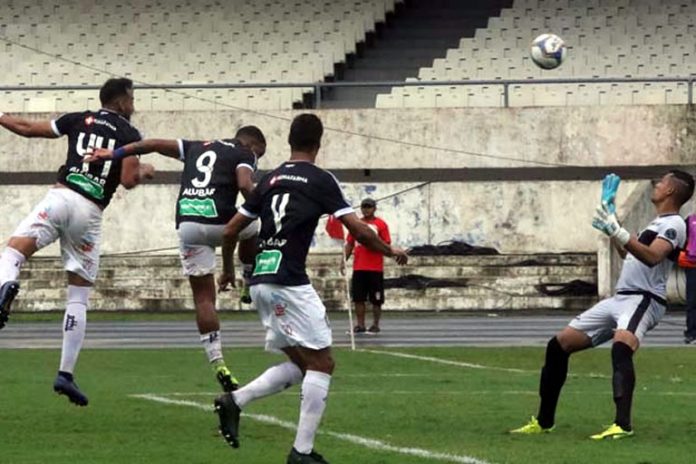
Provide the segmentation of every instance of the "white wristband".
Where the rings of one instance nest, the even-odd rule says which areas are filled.
[[[613,238],[623,246],[627,244],[630,239],[630,234],[627,230],[623,228],[618,228],[614,234],[612,234],[612,238]]]

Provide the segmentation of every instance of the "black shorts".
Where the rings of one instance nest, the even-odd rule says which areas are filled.
[[[380,306],[384,303],[384,277],[383,272],[371,271],[354,271],[351,284],[351,292],[353,301],[360,303],[365,302],[369,300],[372,304]]]

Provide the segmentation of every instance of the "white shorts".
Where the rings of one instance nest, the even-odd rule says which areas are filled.
[[[612,339],[614,330],[627,330],[631,332],[641,341],[647,332],[655,328],[664,315],[666,310],[665,306],[650,296],[635,294],[628,295],[622,294],[617,294],[612,297],[603,300],[588,310],[582,313],[570,322],[569,326],[586,334],[592,339],[592,345],[597,346]]]
[[[215,270],[215,248],[222,245],[225,225],[202,224],[193,222],[182,222],[177,231],[179,239],[180,256],[184,275],[191,276],[201,276],[213,274]],[[258,235],[259,221],[255,220],[239,233],[238,240],[246,240]]]
[[[36,248],[41,249],[59,239],[62,258],[65,270],[76,274],[90,282],[94,282],[97,277],[99,262],[102,215],[102,211],[98,206],[72,190],[65,188],[52,188],[33,210],[19,225],[12,236],[36,238]]]
[[[332,346],[332,334],[326,310],[317,293],[311,285],[293,286],[285,286],[273,284],[257,284],[250,287],[251,296],[259,314],[261,321],[266,329],[266,350],[276,352],[288,347],[299,346],[315,350],[323,349]]]

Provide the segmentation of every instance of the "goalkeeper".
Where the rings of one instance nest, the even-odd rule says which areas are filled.
[[[651,200],[658,216],[636,237],[619,225],[615,212],[615,197],[620,179],[612,173],[604,179],[601,205],[596,210],[592,226],[607,235],[624,259],[623,267],[617,283],[615,295],[602,301],[578,316],[548,342],[540,380],[540,404],[538,415],[527,424],[510,432],[522,434],[538,434],[553,431],[557,402],[567,375],[569,356],[574,353],[612,340],[611,354],[613,371],[612,382],[616,414],[614,423],[602,432],[590,437],[595,440],[625,438],[634,434],[631,422],[631,407],[635,381],[633,356],[645,334],[659,323],[666,310],[665,294],[667,278],[686,239],[686,223],[679,214],[680,207],[690,199],[694,191],[694,178],[689,174],[679,170],[673,170],[653,182]]]

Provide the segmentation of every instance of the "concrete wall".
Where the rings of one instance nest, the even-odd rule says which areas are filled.
[[[513,109],[338,110],[319,112],[328,128],[340,128],[340,132],[327,130],[319,164],[326,168],[512,167],[530,166],[530,162],[569,165],[624,165],[694,163],[690,156],[694,143],[690,110],[681,106],[595,107]],[[500,182],[435,183],[380,203],[379,212],[391,225],[395,242],[407,246],[458,239],[477,245],[493,246],[506,253],[597,251],[597,234],[589,224],[599,193],[599,182]],[[150,185],[128,192],[120,191],[105,216],[103,252],[108,253],[177,246],[173,226],[173,211],[177,187],[172,185]],[[237,112],[139,113],[133,119],[147,137],[182,137],[203,139],[219,136],[231,136],[241,124],[257,124],[266,132],[270,147],[259,167],[269,169],[288,157],[286,138],[292,112],[277,112],[269,116]],[[0,130],[0,170],[7,172],[55,171],[65,156],[64,140],[26,140]],[[0,190],[0,240],[4,240],[44,194],[47,186],[1,185]],[[345,184],[346,194],[355,205],[366,195],[378,198],[414,186],[406,183]],[[179,170],[180,163],[151,154],[150,158],[160,170]],[[315,249],[324,251],[335,245],[319,234]],[[625,182],[619,195],[629,195],[637,183]],[[442,148],[465,151],[470,154],[452,153]],[[497,158],[473,156],[484,153]],[[55,247],[45,251],[55,255]],[[43,119],[49,115],[31,115]]]
[[[686,106],[632,106],[616,107],[599,107],[537,108],[395,109],[339,110],[318,111],[327,128],[320,163],[327,168],[507,167],[528,166],[534,163],[593,166],[692,163],[695,144],[693,111]],[[211,138],[232,135],[241,124],[257,124],[266,134],[270,145],[264,166],[274,166],[286,158],[289,122],[296,113],[290,112],[257,113],[220,111],[212,112],[201,111],[182,113],[135,113],[133,120],[146,136],[170,138]],[[66,147],[54,141],[25,140],[1,130],[0,135],[0,165],[3,171],[43,171],[60,166]],[[157,160],[158,167],[175,169],[176,161]],[[43,119],[52,115],[31,114],[31,118]],[[468,154],[450,152],[445,149],[468,152]],[[479,153],[500,158],[479,157]]]

